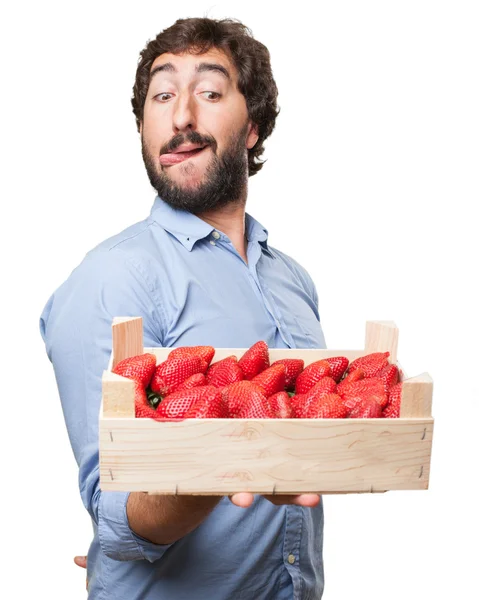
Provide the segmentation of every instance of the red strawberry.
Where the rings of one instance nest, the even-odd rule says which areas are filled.
[[[221,388],[236,382],[243,380],[244,376],[242,371],[238,365],[237,360],[235,356],[230,356],[210,366],[206,374],[206,378],[208,385],[212,385],[218,388]]]
[[[140,381],[135,380],[135,418],[157,418],[157,411],[152,407],[148,401],[147,396],[145,389]]]
[[[297,413],[297,418],[305,418],[312,403],[321,397],[332,393],[336,393],[337,385],[335,381],[332,377],[327,376],[324,377],[307,392],[304,395],[300,406],[298,406]]]
[[[328,362],[324,360],[320,360],[314,362],[309,365],[301,372],[296,381],[296,393],[302,394],[306,392],[321,379],[326,376],[330,376],[331,372],[331,368]]]
[[[168,358],[180,358],[186,356],[200,356],[207,364],[209,366],[213,358],[215,353],[215,349],[211,346],[204,346],[185,346],[174,348],[169,354]]]
[[[163,397],[168,395],[175,391],[184,381],[192,375],[201,372],[203,359],[198,356],[188,356],[180,358],[169,358],[161,364],[157,366],[150,385],[152,391],[158,393]]]
[[[304,360],[291,358],[289,359],[280,359],[274,362],[271,366],[275,366],[277,364],[284,364],[286,368],[285,375],[285,389],[288,391],[293,391],[298,376],[304,368]]]
[[[294,413],[289,395],[286,391],[280,391],[268,398],[269,402],[274,413],[277,418],[293,418]]]
[[[389,402],[383,410],[383,417],[388,418],[399,418],[400,416],[401,397],[402,389],[402,382],[400,382],[395,385],[391,387],[389,394]]]
[[[360,368],[358,368],[353,371],[345,376],[343,380],[339,383],[337,389],[339,393],[346,387],[348,383],[352,383],[364,379],[364,371]]]
[[[252,382],[244,380],[230,384],[222,389],[223,398],[227,405],[230,418],[234,418],[238,416],[241,411],[251,398],[257,398],[266,399],[266,396],[263,390]]]
[[[276,364],[266,369],[252,379],[251,381],[263,389],[268,398],[278,392],[285,390],[285,376],[286,368],[284,364]]]
[[[331,371],[330,376],[338,383],[345,372],[349,364],[349,360],[345,357],[341,356],[333,357],[323,359],[330,365]]]
[[[393,364],[389,364],[381,370],[375,377],[385,382],[387,391],[389,391],[392,387],[398,383],[399,377],[399,371],[397,366]]]
[[[269,355],[269,350],[265,341],[258,341],[245,352],[238,362],[238,364],[242,371],[246,380],[250,380],[264,370],[270,366]]]
[[[378,418],[382,416],[382,411],[381,407],[376,400],[372,397],[367,397],[369,398],[364,398],[359,401],[349,414],[349,418]]]
[[[332,393],[317,397],[316,397],[310,405],[305,418],[346,418],[349,411],[344,404],[343,399],[337,394]]]
[[[292,396],[291,395],[290,401],[293,412],[295,418],[301,418],[302,413],[302,409],[306,396],[306,394],[296,394]]]
[[[185,389],[190,389],[194,387],[203,386],[207,385],[207,381],[205,375],[201,372],[192,375],[186,379],[183,383],[181,383],[175,391],[179,391]]]
[[[358,358],[351,362],[348,369],[348,373],[352,373],[356,369],[360,367],[364,372],[366,378],[373,377],[388,364],[388,357],[391,353],[387,352],[377,352],[368,354]]]
[[[145,388],[149,385],[155,371],[156,365],[156,355],[149,353],[145,353],[143,354],[127,358],[121,361],[113,368],[112,372],[134,380],[140,381],[144,388]]]
[[[357,404],[365,400],[375,400],[381,408],[385,407],[388,401],[388,395],[385,389],[385,383],[381,380],[375,378],[365,379],[350,384],[346,390],[342,390],[340,394],[343,398],[346,406],[351,410],[355,408]]]
[[[275,414],[269,401],[263,393],[253,393],[248,397],[238,413],[238,418],[245,418],[249,419],[258,418],[275,418]]]
[[[198,401],[206,396],[210,397],[217,394],[218,390],[212,386],[201,386],[179,391],[172,392],[162,400],[157,410],[157,416],[160,418],[185,418],[188,411]]]
[[[386,397],[382,400],[384,407],[388,400],[388,392],[386,384],[383,380],[376,377],[372,377],[370,378],[365,378],[355,382],[342,385],[338,385],[338,393],[343,397],[361,394],[362,395],[366,393],[376,393]]]
[[[228,418],[228,413],[227,406],[223,400],[221,391],[213,386],[207,386],[203,389],[211,388],[208,391],[204,392],[204,395],[200,397],[186,413],[185,418]]]

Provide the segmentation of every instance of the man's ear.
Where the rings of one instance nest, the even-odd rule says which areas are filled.
[[[140,124],[140,128],[139,130],[140,136],[142,135],[143,123],[141,120]]]
[[[246,145],[248,149],[252,149],[255,145],[259,138],[258,132],[258,128],[257,124],[250,122],[248,129],[249,129],[248,134],[246,141]]]

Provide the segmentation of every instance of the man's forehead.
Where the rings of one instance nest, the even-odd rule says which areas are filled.
[[[194,75],[198,67],[203,63],[217,64],[223,67],[230,75],[232,82],[236,82],[237,78],[237,72],[235,67],[225,52],[215,48],[213,48],[202,54],[193,54],[186,52],[180,54],[164,53],[159,56],[154,60],[150,69],[150,74],[157,71],[157,67],[168,63],[172,65],[180,75],[185,73]]]

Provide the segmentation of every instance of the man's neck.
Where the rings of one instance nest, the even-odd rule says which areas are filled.
[[[220,231],[227,235],[238,252],[247,264],[247,246],[245,226],[245,203],[231,203],[221,209],[215,211],[198,214],[197,216]]]

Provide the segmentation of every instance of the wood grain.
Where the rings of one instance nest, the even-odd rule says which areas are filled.
[[[112,348],[113,348],[111,364],[109,368],[113,368],[123,359],[138,355],[143,353],[143,326],[141,317],[115,317],[112,326]]]
[[[397,327],[393,321],[366,321],[365,352],[367,354],[375,352],[390,352],[389,361],[394,364],[397,362],[397,354],[398,338],[399,332]]]
[[[433,419],[258,419],[254,420],[232,419],[192,419],[160,422],[149,419],[119,419],[103,418],[100,423],[100,486],[105,490],[190,494],[224,494],[246,491],[255,493],[366,492],[408,489],[412,490],[427,489],[433,428]]]

